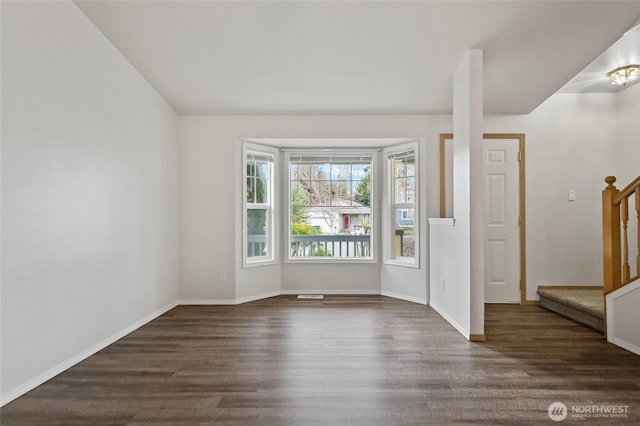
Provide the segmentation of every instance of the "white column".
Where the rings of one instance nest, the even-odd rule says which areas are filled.
[[[471,50],[466,54],[454,75],[454,107],[453,111],[454,133],[454,175],[453,179],[454,189],[454,215],[458,229],[461,253],[459,259],[468,281],[465,285],[469,292],[469,330],[471,335],[484,335],[484,226],[484,186],[482,165],[483,117],[483,79],[482,75],[483,59],[481,50]]]

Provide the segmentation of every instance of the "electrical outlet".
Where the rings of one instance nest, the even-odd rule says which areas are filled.
[[[220,272],[220,281],[226,281],[227,279],[227,272],[223,270],[223,271]]]
[[[576,199],[576,191],[572,189],[568,191],[568,200],[571,201],[575,201]]]

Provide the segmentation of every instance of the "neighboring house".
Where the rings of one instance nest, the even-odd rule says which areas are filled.
[[[396,214],[396,222],[399,227],[404,228],[412,228],[415,226],[414,209],[397,209]]]
[[[358,203],[354,201],[352,204],[338,202],[335,206],[325,208],[321,207],[308,207],[309,219],[310,224],[324,234],[335,234],[339,233],[356,234],[367,234],[371,215],[371,208]]]

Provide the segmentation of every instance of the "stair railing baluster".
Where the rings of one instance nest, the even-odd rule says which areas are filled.
[[[613,176],[608,176],[604,181],[609,185],[602,191],[603,227],[603,257],[604,293],[607,294],[635,280],[640,278],[640,175],[622,190],[618,190],[614,184],[617,179]],[[629,259],[629,233],[628,229],[629,213],[629,200],[630,196],[635,196],[635,206],[637,222],[637,248],[635,276],[631,277],[631,269]]]
[[[635,189],[635,204],[637,220],[636,226],[637,228],[637,246],[636,269],[636,276],[640,276],[640,186]]]
[[[622,279],[623,283],[626,283],[630,281],[629,249],[628,248],[628,221],[629,217],[628,208],[628,198],[623,198],[621,201],[621,212],[623,228],[623,256]]]

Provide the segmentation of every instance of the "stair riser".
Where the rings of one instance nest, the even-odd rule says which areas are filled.
[[[550,299],[541,295],[540,296],[539,305],[547,309],[557,313],[596,330],[604,333],[605,328],[603,319],[586,312],[582,311]]]

